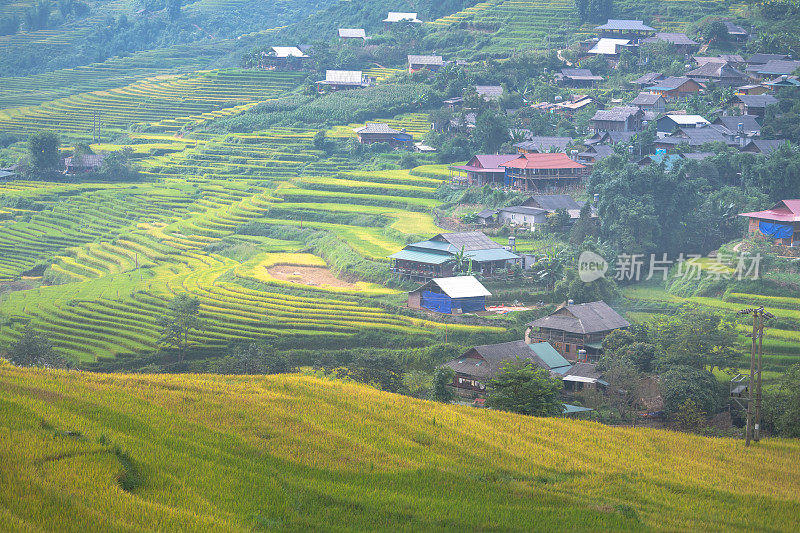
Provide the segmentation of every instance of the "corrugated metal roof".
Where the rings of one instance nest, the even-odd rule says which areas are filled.
[[[615,55],[618,53],[617,46],[625,46],[630,44],[630,39],[602,38],[587,52],[592,54],[607,55]]]
[[[677,124],[682,126],[685,125],[708,124],[710,122],[703,117],[699,115],[668,114],[662,118],[668,118]]]
[[[547,342],[538,342],[529,345],[536,355],[548,366],[550,370],[557,372],[561,374],[568,372],[572,367],[571,363],[567,360]]]
[[[456,251],[460,251],[462,248],[467,251],[502,248],[502,246],[491,239],[483,233],[478,230],[473,232],[442,233],[432,238],[433,241],[445,241],[455,247]]]
[[[368,123],[363,127],[359,128],[355,128],[353,131],[358,134],[397,134],[406,133],[401,131],[393,129],[386,124],[382,123]]]
[[[435,284],[446,294],[451,298],[465,298],[483,296],[491,296],[491,293],[473,276],[455,276],[457,277],[435,278],[429,282]]]
[[[680,87],[686,83],[692,81],[690,78],[683,76],[679,77],[669,77],[661,81],[657,82],[657,84],[648,88],[651,90],[665,90],[667,91],[676,89]]]
[[[530,153],[521,155],[517,158],[500,165],[502,167],[526,169],[577,169],[586,168],[585,166],[572,160],[565,153]]]
[[[417,13],[405,12],[388,12],[387,18],[383,22],[400,22],[405,21],[418,23],[423,21],[417,18]]]
[[[421,263],[438,265],[446,263],[452,260],[454,258],[449,255],[439,254],[413,250],[403,249],[389,256],[391,258],[412,261]]]
[[[291,46],[273,46],[272,49],[276,57],[282,58],[293,57],[304,58],[309,57],[300,50],[299,48]]]
[[[407,58],[409,64],[426,65],[435,65],[440,66],[444,64],[443,56],[431,55],[408,55]]]
[[[608,331],[619,328],[631,326],[629,322],[622,317],[603,301],[566,306],[549,315],[527,324],[532,327],[539,327],[584,334]]]
[[[616,19],[608,19],[607,23],[596,27],[599,30],[617,30],[640,31],[655,31],[655,29],[644,24],[642,20]]]
[[[364,29],[360,29],[340,28],[338,32],[340,38],[359,38],[366,39],[366,34]]]
[[[361,85],[363,78],[363,71],[327,70],[326,70],[326,82],[330,82],[342,84],[348,84]]]
[[[673,33],[657,32],[654,36],[647,38],[642,42],[651,43],[661,41],[669,42],[669,43],[677,45],[696,45],[700,44],[690,39],[685,33]]]
[[[465,256],[477,262],[499,261],[506,260],[513,260],[521,258],[519,256],[502,248],[497,248],[495,249],[490,249],[465,251]]]

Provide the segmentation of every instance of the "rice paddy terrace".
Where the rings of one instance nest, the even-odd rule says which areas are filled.
[[[11,341],[28,322],[52,336],[61,352],[79,361],[154,349],[158,339],[156,320],[170,297],[184,291],[200,297],[207,326],[195,341],[208,347],[244,340],[290,335],[331,337],[351,335],[363,329],[429,334],[438,330],[441,324],[399,316],[368,299],[394,292],[364,283],[348,289],[305,286],[303,296],[287,294],[285,281],[265,278],[265,268],[273,264],[303,265],[307,262],[290,253],[307,248],[306,243],[235,234],[237,228],[251,221],[314,230],[337,237],[359,255],[387,268],[385,257],[400,248],[412,235],[429,235],[438,231],[428,211],[434,206],[433,193],[441,179],[436,168],[413,171],[345,172],[345,161],[316,158],[311,146],[312,132],[275,131],[257,135],[231,135],[202,141],[179,152],[144,160],[144,172],[153,182],[133,184],[64,184],[18,181],[1,184],[0,194],[22,196],[38,207],[34,210],[6,209],[6,219],[0,225],[0,279],[16,280],[33,269],[65,284],[10,293],[2,303],[2,314],[11,321],[0,332],[0,342]],[[211,251],[215,245],[232,237],[244,253],[235,258]]]
[[[504,531],[739,530],[796,531],[800,514],[800,475],[796,460],[800,450],[797,440],[768,439],[746,449],[743,441],[639,428],[609,427],[594,423],[551,418],[543,419],[434,403],[386,393],[364,386],[297,376],[133,375],[30,370],[0,365],[0,464],[0,528],[6,531],[49,529],[56,523],[61,530],[199,530],[251,531],[255,529],[318,530],[500,530]]]

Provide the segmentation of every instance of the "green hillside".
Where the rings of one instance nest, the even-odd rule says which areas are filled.
[[[796,531],[800,514],[800,474],[796,461],[800,448],[796,441],[766,440],[746,450],[742,442],[645,429],[613,428],[587,422],[533,418],[409,399],[355,385],[296,376],[274,377],[100,375],[18,369],[4,365],[0,367],[0,465],[0,528],[6,531],[62,530],[358,530],[744,530]]]

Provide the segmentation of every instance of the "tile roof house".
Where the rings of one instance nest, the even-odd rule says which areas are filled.
[[[713,124],[725,127],[733,134],[739,134],[750,137],[755,137],[760,136],[761,130],[761,125],[755,115],[740,115],[738,116],[722,116],[714,119]]]
[[[517,149],[519,153],[531,153],[566,152],[568,146],[573,142],[573,138],[567,137],[541,136],[534,136],[514,145]]]
[[[707,143],[720,142],[730,146],[736,145],[737,141],[731,137],[730,132],[725,127],[712,125],[702,127],[680,128],[675,132],[663,138],[656,139],[654,143],[655,148],[668,150],[673,149],[681,144],[685,144],[693,148],[698,148]]]
[[[560,72],[556,74],[555,78],[558,83],[562,85],[575,88],[584,87],[593,87],[596,82],[603,81],[603,77],[594,75],[589,69],[573,68],[562,68]]]
[[[790,246],[800,245],[800,205],[800,199],[782,200],[769,209],[757,212],[742,213],[738,215],[749,219],[748,234],[760,235],[769,239],[775,239],[775,243]]]
[[[71,156],[64,159],[65,173],[68,174],[76,174],[96,171],[100,169],[107,154],[84,154],[79,156]]]
[[[746,39],[749,34],[745,29],[738,25],[737,25],[730,21],[724,21],[723,23],[725,26],[727,34],[731,37],[737,40],[742,40]]]
[[[686,73],[688,77],[706,82],[713,82],[721,86],[730,87],[734,87],[740,85],[746,81],[747,77],[743,73],[736,69],[730,64],[726,62],[708,62],[701,66]]]
[[[542,224],[547,222],[547,217],[548,213],[546,210],[534,207],[522,206],[511,206],[498,209],[498,223],[502,225],[517,226],[527,227],[531,228],[538,224]]]
[[[597,368],[596,364],[584,362],[576,362],[571,367],[561,378],[564,386],[564,390],[568,392],[579,392],[587,388],[604,389],[609,383],[605,381],[601,372]]]
[[[646,43],[666,42],[672,44],[679,53],[690,54],[695,52],[699,49],[700,44],[692,40],[685,33],[674,33],[658,32],[652,36],[645,39],[641,42]]]
[[[370,144],[382,142],[387,143],[395,147],[409,147],[413,141],[413,136],[409,134],[404,130],[396,130],[383,123],[367,123],[364,127],[356,128],[353,130],[357,135],[360,144]]]
[[[441,367],[452,369],[455,375],[451,384],[460,395],[471,396],[484,394],[488,381],[494,378],[501,372],[504,365],[519,360],[527,362],[533,366],[547,370],[552,375],[560,377],[571,369],[572,365],[550,346],[546,342],[529,344],[521,340],[497,344],[476,346],[466,351],[460,356],[445,363]]]
[[[777,150],[788,142],[783,140],[750,139],[740,151],[766,155],[768,155]]]
[[[680,77],[668,77],[647,88],[652,93],[659,94],[667,98],[684,98],[700,91],[703,87],[698,82],[686,76]]]
[[[612,155],[615,153],[613,146],[604,144],[593,144],[587,147],[589,148],[577,154],[577,160],[582,163],[589,165],[592,165],[603,159]]]
[[[462,180],[471,185],[482,186],[487,184],[492,185],[502,186],[506,170],[499,165],[511,160],[517,158],[518,154],[507,154],[505,155],[474,155],[466,165],[454,165],[449,168],[459,173],[464,172],[467,176]]]
[[[658,72],[650,72],[630,82],[631,84],[636,85],[641,89],[648,87],[657,83],[665,79],[665,77],[662,73]]]
[[[627,142],[638,132],[628,131],[602,131],[594,133],[583,142],[588,146],[601,144],[613,145],[619,142]]]
[[[772,77],[784,75],[793,75],[800,67],[800,61],[790,60],[770,60],[762,65],[755,65],[747,68],[747,71],[752,73],[762,78],[762,79]]]
[[[526,338],[534,342],[548,342],[568,360],[586,362],[599,358],[602,351],[601,342],[612,330],[628,328],[631,324],[602,301],[596,301],[582,304],[563,304],[552,314],[529,323]]]
[[[641,39],[646,37],[655,33],[655,29],[643,23],[643,20],[615,19],[609,19],[606,23],[595,28],[601,36],[618,37],[627,37],[635,39]]]
[[[666,109],[666,100],[662,95],[645,92],[641,92],[630,103],[631,106],[635,106],[644,111],[644,110],[662,112]]]
[[[502,96],[504,91],[502,86],[488,85],[477,85],[475,87],[477,94],[487,101],[498,101]]]
[[[432,71],[437,71],[446,64],[442,57],[437,55],[407,55],[408,63],[408,68],[411,73],[424,69],[428,69]]]
[[[473,272],[485,276],[491,276],[519,262],[520,256],[510,252],[481,232],[447,233],[438,234],[430,239],[407,245],[401,250],[389,256],[392,261],[391,271],[406,279],[426,281],[435,278],[452,277],[455,271],[457,255],[463,251],[465,258],[471,262]]]
[[[754,53],[748,60],[747,58],[747,63],[749,66],[756,65],[765,65],[768,61],[772,61],[776,60],[779,61],[789,60],[792,58],[788,55],[784,54],[758,53]]]
[[[636,131],[640,130],[642,125],[643,113],[640,108],[633,106],[621,106],[608,109],[598,110],[590,120],[590,130],[594,132],[603,131]]]
[[[585,201],[576,201],[571,196],[563,194],[552,194],[550,195],[532,195],[522,203],[522,205],[542,209],[549,213],[552,213],[560,209],[566,210],[572,219],[579,218],[581,208],[585,205]],[[593,208],[592,217],[597,217]]]
[[[777,104],[778,100],[774,96],[767,94],[762,94],[758,95],[735,95],[730,102],[743,114],[751,115],[759,117],[764,117],[767,107],[774,104]]]
[[[408,307],[416,309],[425,309],[446,314],[474,313],[486,310],[485,297],[492,294],[473,276],[457,276],[444,278],[434,278],[413,291],[409,292]]]

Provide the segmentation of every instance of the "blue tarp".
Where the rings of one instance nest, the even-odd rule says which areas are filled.
[[[485,310],[485,296],[452,299],[445,294],[428,291],[422,291],[421,300],[421,307],[445,314],[451,314],[454,308],[459,309],[464,313],[481,311]]]
[[[793,226],[790,224],[785,224],[761,221],[759,225],[760,232],[766,235],[775,238],[790,238],[793,234]]]

